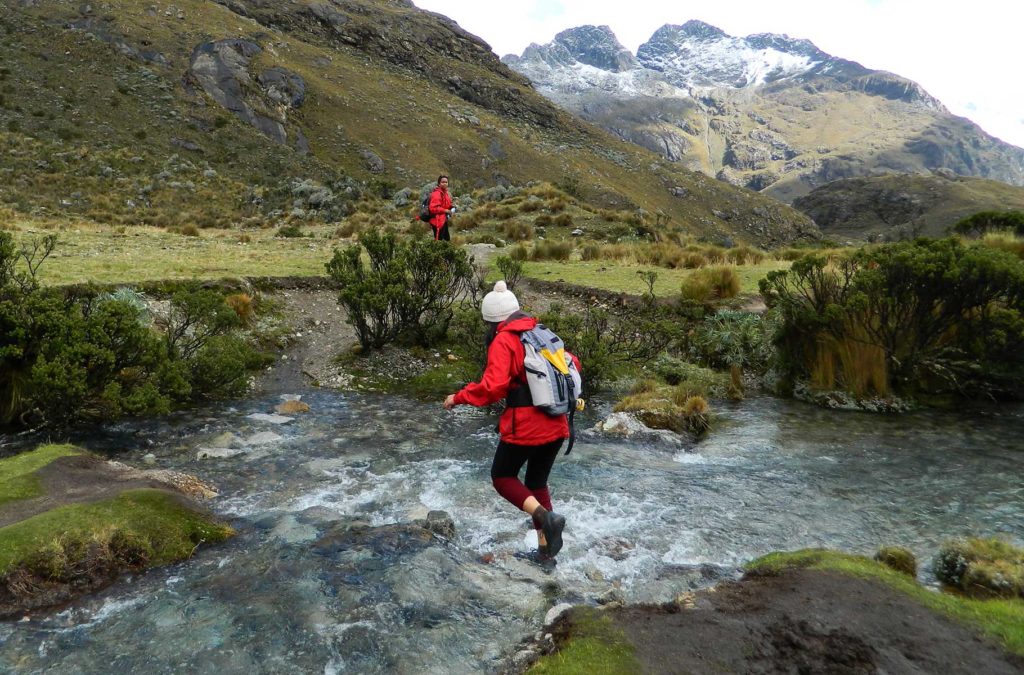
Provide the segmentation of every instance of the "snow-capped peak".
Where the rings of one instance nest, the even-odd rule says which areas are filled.
[[[670,82],[680,87],[750,87],[805,74],[815,70],[831,58],[808,41],[791,39],[786,35],[760,34],[742,38],[733,37],[714,27],[699,21],[691,21],[681,25],[666,25],[658,29],[649,41],[638,48],[638,60],[644,67],[662,72]]]

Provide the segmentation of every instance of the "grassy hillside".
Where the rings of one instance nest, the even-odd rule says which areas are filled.
[[[105,223],[213,227],[276,223],[285,218],[335,221],[348,214],[362,191],[385,196],[404,186],[417,188],[443,171],[453,176],[456,191],[539,180],[568,185],[586,201],[611,209],[659,211],[696,236],[770,245],[818,235],[806,217],[768,198],[694,174],[583,123],[555,108],[497,60],[486,45],[446,19],[399,1],[296,2],[183,0],[170,7],[116,0],[97,5],[57,1],[0,6],[0,206],[8,216],[79,217]]]
[[[946,176],[894,175],[839,180],[825,185],[794,201],[794,206],[812,217],[827,237],[866,240],[899,239],[917,235],[944,236],[949,227],[961,219],[981,211],[1024,210],[1024,188],[1012,186],[993,180],[963,177],[946,174]]]

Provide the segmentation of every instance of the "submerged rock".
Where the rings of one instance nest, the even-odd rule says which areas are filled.
[[[247,416],[251,420],[273,424],[286,424],[294,421],[294,418],[276,414],[254,413]]]
[[[684,437],[670,431],[652,428],[643,423],[632,414],[623,412],[617,412],[610,415],[592,428],[583,432],[584,436],[600,435],[639,440],[657,441],[679,446],[683,445],[685,441]]]

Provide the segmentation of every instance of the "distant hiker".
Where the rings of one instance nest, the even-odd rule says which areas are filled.
[[[447,175],[440,175],[437,181],[437,186],[431,193],[428,206],[430,217],[430,223],[433,230],[435,240],[450,241],[448,222],[450,217],[455,211],[448,189],[449,179]]]
[[[551,414],[533,403],[544,394],[533,395],[527,380],[526,359],[535,351],[523,343],[524,333],[544,333],[558,339],[533,318],[519,311],[519,303],[504,281],[497,281],[493,290],[484,297],[481,309],[483,320],[489,324],[487,364],[480,382],[470,384],[445,399],[444,407],[449,410],[462,403],[482,407],[506,398],[506,407],[499,421],[500,438],[491,468],[492,482],[498,493],[515,506],[531,515],[538,535],[538,555],[543,560],[555,556],[561,548],[565,517],[553,512],[547,479],[564,440],[570,436],[570,428],[564,400],[561,414]],[[577,384],[565,387],[571,396],[574,387],[578,390],[579,361],[559,348],[559,358],[569,358]],[[525,463],[525,484],[517,477]],[[573,394],[571,405],[575,410],[576,400]]]

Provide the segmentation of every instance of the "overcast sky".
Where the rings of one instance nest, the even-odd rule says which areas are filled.
[[[589,24],[610,26],[622,44],[633,52],[661,26],[698,19],[718,27],[734,37],[769,32],[807,39],[829,54],[861,63],[869,68],[889,71],[916,81],[954,113],[970,118],[992,135],[1024,148],[1024,48],[1024,0],[785,0],[701,0],[520,0],[515,3],[490,0],[413,0],[418,7],[450,16],[463,28],[487,41],[498,55],[519,54],[531,43],[547,44],[562,29]]]

